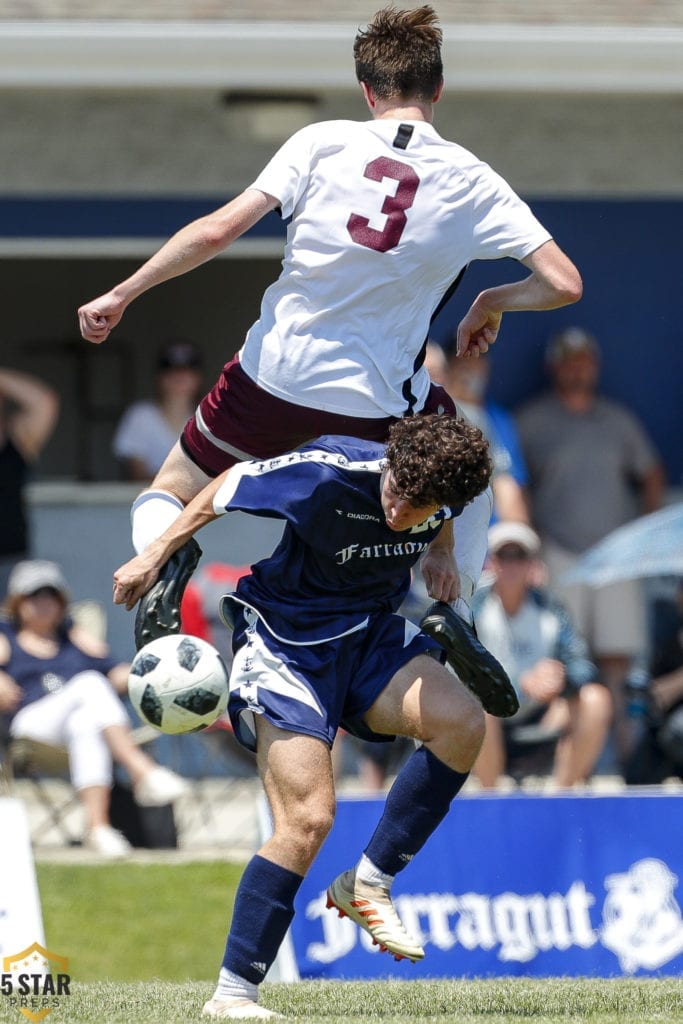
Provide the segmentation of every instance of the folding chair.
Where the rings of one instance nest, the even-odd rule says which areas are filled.
[[[31,828],[31,839],[36,844],[51,829],[55,829],[65,845],[79,845],[81,841],[81,830],[76,835],[69,820],[75,807],[79,806],[77,795],[69,783],[68,794],[56,793],[51,779],[69,779],[69,765],[68,752],[66,748],[23,737],[10,739],[7,748],[5,764],[5,774],[8,791],[12,793],[14,781],[23,778],[29,781],[39,804],[45,813]],[[136,745],[144,745],[158,738],[159,733],[151,727],[143,726],[132,731],[132,738]]]
[[[45,813],[31,828],[32,841],[37,842],[51,829],[55,829],[65,845],[74,845],[80,842],[80,835],[75,835],[66,818],[78,803],[75,791],[70,786],[67,794],[57,793],[50,780],[56,778],[68,779],[69,762],[66,748],[52,745],[28,738],[14,738],[9,741],[7,752],[7,762],[10,786],[20,777],[28,780],[40,806]]]
[[[0,797],[6,797],[11,795],[11,785],[12,777],[11,772],[7,758],[7,752],[3,744],[0,747]]]

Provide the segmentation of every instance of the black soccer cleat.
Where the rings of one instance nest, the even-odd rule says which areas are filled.
[[[435,602],[427,611],[420,623],[421,630],[439,643],[444,649],[449,663],[463,683],[477,696],[486,712],[496,717],[503,718],[512,717],[519,709],[519,702],[509,677],[500,663],[479,641],[474,630],[447,603]]]
[[[156,638],[179,633],[181,628],[180,605],[185,588],[201,557],[202,551],[195,539],[191,538],[174,553],[161,569],[158,580],[140,600],[135,621],[135,642],[137,651]]]

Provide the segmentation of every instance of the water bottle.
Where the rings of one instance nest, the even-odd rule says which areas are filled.
[[[636,665],[631,669],[625,683],[626,713],[627,717],[631,722],[634,735],[638,739],[644,734],[650,718],[650,697],[649,692],[650,676],[645,667]]]

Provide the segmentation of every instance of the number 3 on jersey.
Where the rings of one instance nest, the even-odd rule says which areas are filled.
[[[412,206],[420,180],[410,165],[385,157],[380,157],[371,161],[364,170],[364,177],[380,182],[384,178],[396,180],[398,185],[395,195],[386,195],[380,211],[388,217],[382,231],[370,227],[368,218],[352,213],[347,223],[347,230],[356,243],[379,252],[386,252],[398,244],[407,221],[405,211]]]

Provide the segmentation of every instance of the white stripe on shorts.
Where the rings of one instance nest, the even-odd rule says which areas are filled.
[[[271,653],[256,629],[256,620],[247,629],[249,639],[235,655],[231,672],[230,689],[232,693],[238,692],[241,697],[256,714],[263,710],[258,702],[258,690],[266,690],[308,706],[322,718],[323,711],[316,697],[303,681],[293,674],[281,659]]]
[[[257,457],[252,454],[245,452],[231,445],[215,436],[210,430],[204,420],[199,405],[195,412],[195,421],[200,432],[209,442],[222,451],[231,455],[241,461],[250,461]]]

